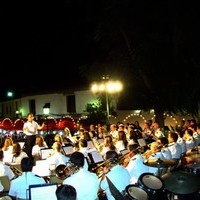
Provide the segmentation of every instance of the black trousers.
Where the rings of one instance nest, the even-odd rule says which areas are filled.
[[[35,144],[36,139],[36,135],[29,135],[31,136],[26,136],[25,145],[24,151],[26,152],[30,159],[31,157],[33,159],[32,153],[32,149]]]

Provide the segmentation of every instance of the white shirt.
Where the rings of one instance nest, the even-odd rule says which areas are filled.
[[[133,184],[137,183],[138,179],[141,174],[146,173],[149,171],[149,167],[147,166],[142,162],[144,162],[144,158],[141,154],[137,154],[133,156],[130,161],[126,168],[128,171],[131,177],[131,183]]]
[[[72,175],[66,178],[63,182],[63,184],[67,184],[71,185],[76,189],[77,193],[77,200],[94,200],[98,198],[98,195],[97,195],[99,187],[99,181],[97,175],[94,173],[89,172],[89,171],[82,168],[79,171]]]
[[[125,149],[125,146],[122,140],[120,140],[116,142],[115,145],[117,153],[120,154],[120,151]]]
[[[0,176],[4,176],[4,175],[8,176],[8,177],[10,180],[15,177],[15,175],[13,171],[11,170],[9,166],[5,164],[1,161],[0,162]]]
[[[168,146],[169,149],[172,155],[172,159],[180,159],[182,153],[182,149],[180,145],[178,143],[172,142],[173,143],[169,143]]]
[[[21,151],[20,155],[16,157],[13,157],[13,163],[17,164],[21,164],[21,161],[24,157],[28,157],[27,153],[23,151]]]
[[[27,121],[24,123],[23,130],[26,129],[31,131],[32,132],[26,131],[23,132],[27,135],[34,135],[38,134],[38,131],[39,125],[36,121],[32,121],[32,122]]]
[[[46,148],[47,148],[47,146],[41,147],[38,145],[34,145],[32,149],[32,156],[38,158],[42,159],[41,158],[41,149]]]
[[[68,157],[64,155],[60,152],[56,152],[51,156],[46,159],[46,160],[49,165],[53,165],[54,163],[55,167],[56,167],[61,164],[67,165],[65,164],[69,161],[69,157]]]
[[[13,180],[12,180],[9,192],[9,195],[14,197],[23,199],[27,199],[27,195],[28,195],[27,191],[29,187],[29,185],[36,184],[41,184],[45,183],[45,180],[43,178],[36,176],[31,172],[23,172],[23,174],[15,179]]]
[[[126,186],[130,184],[131,177],[127,169],[119,165],[117,165],[113,167],[107,174],[108,177],[119,191],[122,192],[124,189],[125,191]],[[105,178],[101,181],[100,185],[101,189],[105,190],[107,199],[110,200],[115,200],[111,193],[106,179]]]
[[[166,147],[161,150],[162,154],[165,159],[172,159],[171,151],[170,151],[168,147]]]
[[[183,138],[179,137],[177,141],[177,143],[181,146],[182,150],[182,153],[185,153],[186,151],[186,147],[185,140]]]
[[[188,138],[185,140],[186,147],[186,151],[191,151],[195,146],[195,142],[192,136]]]

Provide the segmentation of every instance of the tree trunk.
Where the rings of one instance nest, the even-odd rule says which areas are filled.
[[[155,109],[155,122],[156,120],[159,124],[161,128],[163,128],[165,124],[164,121],[164,119],[163,112],[164,114],[163,110],[157,109]]]

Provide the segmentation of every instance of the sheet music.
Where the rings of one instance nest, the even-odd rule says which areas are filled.
[[[37,186],[31,187],[29,187],[29,197],[30,199],[28,200],[39,200],[44,199],[53,200],[57,200],[56,194],[57,184],[42,184]]]

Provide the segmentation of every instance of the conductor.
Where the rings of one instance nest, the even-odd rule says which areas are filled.
[[[41,126],[35,121],[34,122],[34,117],[33,113],[28,113],[27,117],[27,121],[24,123],[23,128],[23,132],[24,132],[26,136],[25,143],[25,147],[24,151],[26,152],[29,157],[33,159],[32,153],[32,149],[35,144],[36,136],[38,134],[38,130],[40,130],[45,126],[44,122]]]

